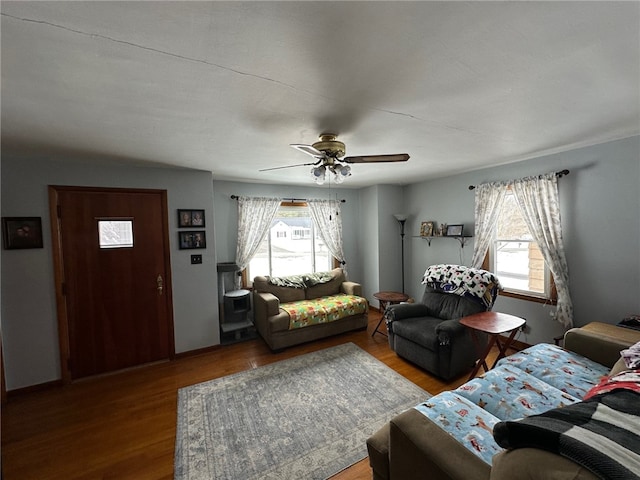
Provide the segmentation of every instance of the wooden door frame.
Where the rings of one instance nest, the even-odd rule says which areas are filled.
[[[2,341],[2,333],[0,330],[0,377],[1,375],[0,384],[0,404],[3,405],[7,402],[7,394],[5,381],[4,366],[3,354]]]
[[[70,186],[49,185],[48,189],[53,263],[54,263],[54,277],[59,339],[61,378],[63,384],[69,384],[72,380],[71,370],[69,366],[70,355],[69,322],[64,289],[64,267],[58,201],[60,192],[113,193],[144,193],[159,194],[161,200],[163,236],[165,239],[163,257],[165,272],[164,284],[167,297],[167,315],[169,340],[169,360],[175,359],[175,347],[172,290],[168,212],[167,191],[158,189],[92,187]]]

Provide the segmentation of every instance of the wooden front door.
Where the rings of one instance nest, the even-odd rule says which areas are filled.
[[[50,197],[62,363],[63,380],[67,381],[173,357],[174,351],[166,191],[62,187],[50,187]]]

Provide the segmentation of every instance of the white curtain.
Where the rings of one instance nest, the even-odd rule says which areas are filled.
[[[239,196],[238,201],[238,236],[236,254],[236,263],[241,271],[245,269],[255,254],[259,246],[269,231],[271,223],[277,212],[282,200],[278,198],[252,197],[247,197]],[[237,282],[241,282],[239,276]]]
[[[320,236],[328,248],[331,255],[337,259],[342,265],[346,277],[347,276],[346,263],[343,247],[342,225],[341,218],[341,202],[338,200],[307,200],[312,219],[318,230]]]
[[[474,268],[481,268],[492,238],[507,189],[506,184],[502,182],[493,182],[495,183],[482,184],[476,187],[475,198],[475,233],[474,250],[471,265]]]
[[[545,261],[554,278],[558,296],[555,317],[567,330],[573,326],[573,309],[569,291],[569,277],[562,237],[557,178],[556,173],[550,173],[541,176],[525,178],[513,181],[511,186],[521,210],[522,215],[534,239],[538,245]]]

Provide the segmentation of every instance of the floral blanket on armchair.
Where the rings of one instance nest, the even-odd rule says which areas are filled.
[[[422,283],[438,290],[459,295],[483,304],[489,310],[493,307],[499,291],[502,288],[498,279],[494,274],[488,271],[459,265],[441,264],[429,266],[424,273]]]

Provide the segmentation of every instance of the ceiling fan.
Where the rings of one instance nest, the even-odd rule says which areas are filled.
[[[334,179],[336,183],[342,183],[344,179],[351,175],[351,167],[347,164],[366,163],[397,162],[402,162],[406,161],[410,158],[407,153],[397,154],[354,156],[345,157],[346,149],[344,143],[337,140],[337,135],[330,133],[324,133],[320,135],[319,140],[311,145],[301,144],[291,144],[290,146],[304,153],[313,157],[316,161],[293,165],[269,168],[260,170],[265,171],[295,167],[312,165],[311,173],[314,180],[317,184],[321,184],[325,183],[327,171],[334,175]]]

